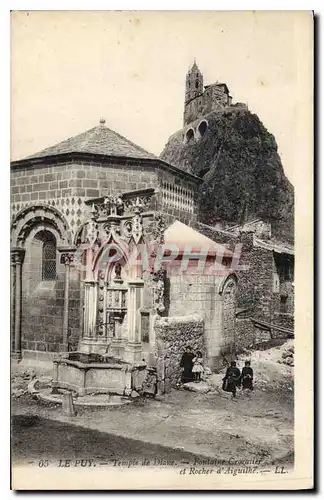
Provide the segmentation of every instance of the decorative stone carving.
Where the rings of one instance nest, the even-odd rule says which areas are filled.
[[[142,212],[149,209],[151,204],[152,194],[149,195],[145,195],[134,198],[125,199],[124,204],[125,208],[125,212],[129,213],[136,212],[138,209],[141,213]]]
[[[223,295],[230,295],[235,293],[236,289],[236,282],[232,279],[230,278],[225,284],[223,291]]]
[[[64,216],[58,210],[50,206],[38,204],[27,208],[26,208],[18,212],[12,224],[11,231],[12,229],[12,238],[11,236],[12,247],[23,247],[27,237],[30,232],[36,225],[43,226],[48,226],[55,229],[57,231],[58,239],[57,243],[62,246],[71,244],[71,234],[69,226]]]
[[[154,307],[157,313],[163,313],[165,310],[164,298],[165,290],[165,271],[161,270],[155,273],[153,277],[153,297]]]
[[[116,263],[114,270],[115,274],[114,281],[121,282],[122,282],[121,273],[122,268],[120,263]]]
[[[124,203],[120,196],[116,196],[118,197],[113,197],[105,198],[105,203],[107,206],[109,211],[109,215],[122,215],[124,212]]]
[[[85,234],[84,239],[85,237],[85,242],[91,244],[89,245],[93,245],[97,240],[98,236],[98,226],[94,219],[91,219],[88,223],[85,228]]]
[[[141,215],[137,213],[136,213],[133,218],[132,223],[132,235],[136,244],[138,244],[141,238],[143,233],[142,220]]]
[[[11,264],[14,265],[18,264],[22,264],[23,262],[25,251],[22,249],[13,249],[11,252]]]
[[[65,252],[61,254],[60,261],[61,264],[70,265],[73,263],[74,259],[74,252]]]
[[[103,336],[105,332],[105,327],[106,327],[105,323],[104,312],[104,303],[105,285],[104,281],[105,279],[105,275],[103,271],[99,271],[98,280],[99,285],[98,288],[98,305],[97,326],[97,332],[99,336]]]
[[[131,220],[126,220],[121,222],[121,238],[127,241],[129,241],[132,235],[132,228],[133,224]]]
[[[156,212],[153,216],[148,226],[145,231],[145,235],[152,241],[152,244],[160,244],[164,243],[164,233],[166,229],[165,217],[164,216],[161,212]]]
[[[91,212],[92,217],[97,220],[101,218],[106,218],[110,216],[121,215],[124,213],[124,203],[120,196],[115,197],[105,197],[103,201],[101,199],[98,203],[94,202],[92,205]]]

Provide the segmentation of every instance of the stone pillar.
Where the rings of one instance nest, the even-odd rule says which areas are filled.
[[[95,336],[96,319],[97,309],[97,283],[94,281],[84,281],[84,321],[83,340],[94,340]]]
[[[70,266],[73,261],[74,257],[74,253],[70,252],[61,254],[61,263],[64,263],[65,267],[65,282],[64,297],[63,320],[62,336],[63,338],[63,349],[66,354],[69,350],[68,339],[68,331],[69,309],[69,295],[70,273]]]
[[[11,256],[11,261],[14,267],[12,274],[14,279],[12,282],[12,300],[14,304],[14,325],[12,326],[14,335],[14,350],[13,354],[16,359],[21,359],[21,307],[22,275],[22,266],[25,250],[20,248],[12,249]]]
[[[125,359],[130,363],[134,363],[142,361],[142,347],[140,325],[140,317],[139,310],[141,306],[142,292],[144,281],[137,279],[128,282],[129,287],[128,298],[128,308],[127,312],[128,316],[128,339],[125,351]]]
[[[11,256],[10,277],[10,291],[11,289],[10,296],[10,329],[11,331],[10,336],[11,334],[10,341],[10,351],[13,352],[14,348],[15,326],[15,275],[16,275],[15,271],[16,269],[14,261],[13,255]]]
[[[223,300],[222,295],[216,294],[213,301],[212,305],[213,309],[213,317],[211,321],[211,325],[206,332],[206,347],[208,360],[208,364],[209,368],[214,369],[219,369],[219,363],[220,355],[224,346],[223,318]]]

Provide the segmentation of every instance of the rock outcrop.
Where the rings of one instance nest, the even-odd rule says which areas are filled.
[[[162,159],[184,170],[195,174],[204,178],[198,196],[199,214],[200,220],[212,226],[220,220],[227,226],[243,223],[254,218],[259,218],[272,223],[272,235],[279,241],[293,242],[294,189],[285,175],[277,149],[275,138],[263,125],[258,116],[239,106],[232,105],[220,112],[213,112],[195,121],[170,137],[161,155]],[[207,122],[207,126],[201,127],[202,120]]]

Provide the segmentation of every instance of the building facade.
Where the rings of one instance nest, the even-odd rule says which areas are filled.
[[[223,348],[231,351],[233,331],[222,319],[224,306],[232,311],[228,316],[228,323],[235,321],[234,301],[236,278],[230,269],[232,252],[228,248],[209,239],[190,227],[196,225],[196,194],[200,179],[184,172],[151,155],[109,129],[101,122],[97,127],[35,155],[11,164],[12,226],[11,246],[12,298],[12,348],[15,356],[32,355],[39,357],[50,357],[58,352],[77,351],[103,353],[152,362],[158,348],[163,351],[154,331],[169,331],[173,321],[177,323],[178,338],[174,338],[166,351],[180,355],[185,343],[191,342],[203,324],[204,336],[197,338],[196,344],[204,350],[212,365]],[[130,268],[126,250],[116,271],[115,266],[106,264],[101,268],[103,250],[109,243],[123,249],[149,245],[158,242],[179,248],[173,264],[167,269],[135,272]],[[194,244],[198,250],[207,245],[212,253],[206,257],[210,266],[216,259],[217,251],[221,256],[222,273],[204,276],[192,266],[189,270],[181,268],[183,260],[190,260],[190,247]],[[188,308],[188,296],[195,295],[195,306]],[[85,244],[90,249],[79,253]]]

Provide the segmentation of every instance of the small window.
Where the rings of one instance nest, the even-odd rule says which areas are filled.
[[[196,89],[198,89],[199,83],[198,79],[196,82]]]
[[[52,281],[56,280],[56,242],[54,237],[48,239],[44,241],[43,245],[42,260],[42,281]]]

